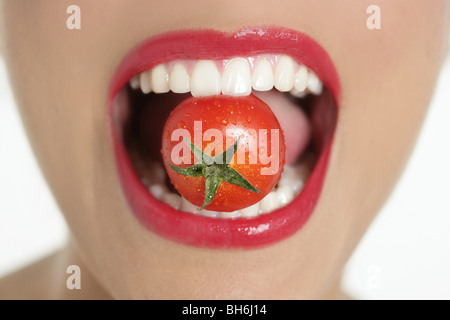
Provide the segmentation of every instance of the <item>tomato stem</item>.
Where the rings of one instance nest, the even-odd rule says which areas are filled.
[[[190,148],[197,160],[197,161],[193,166],[187,167],[177,167],[169,163],[167,163],[169,167],[177,173],[185,176],[194,177],[205,177],[205,196],[203,205],[199,209],[203,209],[210,204],[213,200],[219,187],[222,182],[227,182],[243,188],[249,191],[257,193],[263,193],[257,189],[244,177],[234,169],[229,166],[233,157],[237,150],[240,139],[239,137],[236,142],[224,152],[214,157],[206,154],[186,138],[182,138]]]

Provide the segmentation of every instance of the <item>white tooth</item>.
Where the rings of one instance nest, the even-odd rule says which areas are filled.
[[[254,90],[261,91],[267,91],[272,89],[274,85],[273,71],[270,63],[267,59],[263,59],[258,62],[253,72],[252,79],[252,85]]]
[[[308,82],[308,69],[303,65],[301,65],[298,70],[294,77],[294,86],[296,91],[300,93],[304,92],[306,90]]]
[[[306,180],[307,179],[304,179],[301,172],[300,171],[299,166],[294,167],[286,165],[285,166],[280,181],[279,180],[278,185],[277,194],[280,189],[282,190],[286,190],[283,188],[289,188],[292,192],[293,194],[297,195],[301,190],[303,187],[304,183],[302,182]]]
[[[282,55],[279,60],[275,72],[274,80],[276,89],[282,92],[286,92],[291,91],[294,86],[294,61],[288,56]]]
[[[222,212],[221,214],[221,218],[229,219],[234,218],[238,218],[242,215],[241,214],[239,210],[231,212]]]
[[[281,180],[283,180],[285,178],[291,177],[296,171],[294,167],[286,164],[283,169],[282,175],[281,176]]]
[[[190,79],[189,74],[188,74],[186,69],[182,63],[176,63],[173,67],[170,75],[169,86],[171,91],[175,93],[185,93],[189,92],[190,88]]]
[[[278,208],[278,200],[277,196],[275,192],[271,192],[265,196],[260,202],[260,208],[262,212],[263,213],[267,213],[272,211]]]
[[[151,76],[151,82],[152,90],[156,93],[167,93],[169,90],[169,76],[165,67],[163,64],[161,64],[153,68]]]
[[[296,172],[294,168],[290,166],[286,165],[285,166],[283,172],[280,179],[278,183],[278,186],[289,186],[291,185],[293,181],[297,179],[296,174]]]
[[[229,61],[226,66],[223,72],[221,82],[222,92],[224,95],[237,96],[248,96],[251,92],[251,76],[250,67],[246,59],[240,58],[236,58]]]
[[[283,186],[279,188],[278,188],[276,192],[279,204],[279,205],[283,206],[289,203],[293,200],[294,196],[294,193],[291,187],[289,186]]]
[[[308,74],[308,82],[307,86],[310,92],[311,92],[316,95],[320,95],[322,92],[323,87],[322,83],[319,79],[316,74],[311,71]]]
[[[199,212],[197,206],[196,206],[190,202],[186,199],[182,197],[181,200],[180,210],[183,211],[198,214]]]
[[[302,190],[304,186],[304,182],[302,180],[298,180],[294,182],[292,186],[292,190],[296,195]]]
[[[140,74],[140,83],[141,89],[144,94],[149,94],[147,93],[151,92],[151,71],[149,70]]]
[[[157,184],[156,184],[149,186],[149,190],[150,192],[156,199],[161,200],[165,194],[169,193],[168,192],[167,188],[165,186]]]
[[[241,215],[243,217],[248,217],[246,218],[254,217],[258,216],[260,207],[259,204],[260,203],[256,203],[252,205],[243,209],[240,209]]]
[[[294,86],[294,89],[290,91],[290,94],[297,98],[302,98],[306,96],[307,96],[308,92],[306,90],[301,92],[297,91]]]
[[[200,214],[207,217],[215,218],[220,217],[220,213],[215,211],[205,210],[207,209],[203,209],[198,213]]]
[[[197,97],[213,95],[219,95],[221,91],[221,80],[220,75],[216,66],[215,62],[207,60],[199,60],[196,64],[193,70],[191,77],[191,92],[194,97]]]
[[[180,209],[181,201],[181,197],[178,195],[174,193],[169,192],[164,194],[161,200],[173,208],[177,210]]]
[[[151,181],[156,184],[164,185],[166,177],[165,171],[161,164],[160,164],[156,162],[152,163],[150,167],[151,175]]]
[[[140,75],[137,75],[131,78],[129,84],[130,82],[130,87],[135,90],[140,88]]]

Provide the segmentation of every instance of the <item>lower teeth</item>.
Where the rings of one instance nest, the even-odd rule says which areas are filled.
[[[141,178],[141,182],[155,198],[178,210],[208,217],[228,219],[235,218],[250,218],[271,212],[287,205],[301,192],[312,170],[314,159],[313,155],[306,155],[299,164],[293,166],[285,165],[281,178],[276,187],[260,201],[251,206],[232,212],[221,212],[206,210],[198,210],[198,207],[179,195],[170,191],[165,184],[166,177],[164,169],[159,163],[152,163],[150,167],[145,168],[146,177],[152,177],[151,180],[147,178]]]

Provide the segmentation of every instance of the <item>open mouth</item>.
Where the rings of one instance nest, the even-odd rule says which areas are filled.
[[[183,31],[161,35],[148,40],[134,50],[124,59],[112,81],[110,92],[110,110],[111,130],[118,171],[124,192],[133,213],[148,229],[169,239],[186,244],[212,248],[250,248],[276,242],[293,234],[304,225],[312,213],[319,198],[324,180],[337,119],[337,105],[340,89],[336,71],[327,54],[314,40],[296,31],[277,28],[252,28],[229,34],[210,30]],[[254,95],[266,103],[275,115],[284,133],[286,149],[284,165],[280,180],[261,200],[249,206],[231,211],[227,210],[221,211],[201,209],[184,198],[168,179],[161,154],[164,125],[176,106],[190,96],[201,97],[224,96],[238,98]]]

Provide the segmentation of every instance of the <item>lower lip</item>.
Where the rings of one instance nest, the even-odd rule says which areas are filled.
[[[234,56],[247,56],[253,54],[273,52],[288,54],[313,70],[330,90],[337,102],[340,90],[337,74],[331,61],[324,49],[309,37],[296,31],[276,28],[255,28],[240,31],[233,34],[227,34],[215,31],[182,31],[158,36],[145,42],[130,53],[119,67],[111,84],[109,98],[109,116],[112,139],[119,176],[129,205],[137,218],[147,229],[165,238],[188,245],[210,248],[253,248],[275,243],[290,236],[302,228],[313,212],[319,198],[327,169],[333,138],[332,136],[324,147],[313,171],[301,193],[287,206],[265,215],[250,219],[217,219],[200,216],[176,210],[154,198],[142,184],[135,171],[120,137],[114,128],[111,111],[114,98],[131,77],[162,62],[177,59],[222,59]]]

